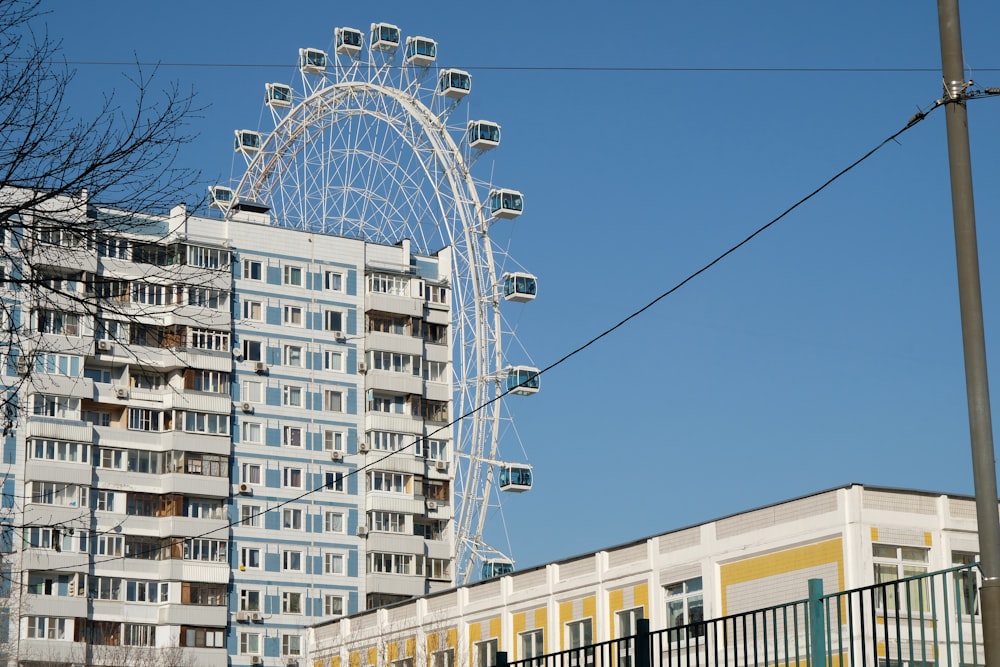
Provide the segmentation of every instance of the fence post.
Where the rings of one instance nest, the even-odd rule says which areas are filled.
[[[635,667],[651,667],[650,635],[649,630],[649,619],[643,618],[636,621],[636,632],[634,649],[635,659]]]
[[[809,630],[811,667],[826,667],[827,662],[825,616],[823,602],[823,579],[808,579],[808,588]]]
[[[498,651],[496,654],[496,660],[495,667],[508,667],[508,655],[506,651]]]

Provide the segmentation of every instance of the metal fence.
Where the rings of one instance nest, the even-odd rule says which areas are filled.
[[[976,565],[968,565],[824,596],[821,580],[810,580],[807,599],[771,607],[651,632],[647,620],[637,622],[637,635],[509,662],[505,653],[498,653],[497,667],[945,667],[972,667],[984,665]]]

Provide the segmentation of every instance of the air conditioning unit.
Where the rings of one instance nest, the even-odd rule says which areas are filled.
[[[361,373],[366,373],[368,369],[367,365],[365,361],[359,361],[358,364],[358,372]]]
[[[266,363],[262,361],[258,361],[254,363],[254,368],[255,372],[260,373],[265,373],[268,368]]]
[[[344,332],[339,331],[334,333],[334,340],[341,343],[346,342],[347,338]]]
[[[239,494],[244,495],[252,495],[252,487],[247,483],[241,483],[239,486]]]
[[[98,352],[111,352],[113,349],[113,345],[112,341],[108,340],[98,340],[96,343],[96,348]]]
[[[368,443],[364,442],[359,442],[358,447],[359,452],[364,453],[368,452],[370,449]]]
[[[262,622],[262,616],[261,612],[257,611],[249,612],[249,617],[251,622]]]
[[[356,532],[357,536],[362,538],[367,537],[369,531],[366,526],[359,526]]]
[[[435,501],[428,501],[427,500],[426,505],[427,510],[436,510],[438,507],[438,503]]]
[[[235,615],[235,620],[238,622],[247,622],[249,619],[249,615],[247,611],[237,611]]]
[[[263,664],[263,660],[261,656],[253,655],[255,656],[251,656],[250,664],[253,665],[261,665]]]
[[[21,376],[28,375],[30,371],[30,367],[29,363],[27,359],[19,358],[16,363],[16,370],[17,374]]]
[[[245,413],[252,413],[254,409],[252,403],[248,401],[243,401],[240,405],[241,410]]]
[[[448,468],[448,461],[439,460],[435,462],[435,467],[437,471],[443,472],[447,472]]]
[[[294,658],[287,658],[286,657],[285,662],[286,667],[298,667],[298,659]]]
[[[120,399],[127,399],[129,395],[129,390],[125,387],[115,387],[115,393],[116,397]]]
[[[337,450],[332,450],[330,453],[331,460],[336,461],[343,461],[344,457],[344,452]]]

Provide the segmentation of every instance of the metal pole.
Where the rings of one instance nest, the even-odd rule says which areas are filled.
[[[1000,667],[1000,521],[988,383],[973,194],[965,92],[966,88],[958,4],[958,0],[938,0],[938,8],[943,80],[947,103],[945,107],[963,342],[980,552],[980,565],[984,580],[982,592],[982,611],[985,660],[987,667]]]

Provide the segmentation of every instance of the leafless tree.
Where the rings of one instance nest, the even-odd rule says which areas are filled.
[[[64,313],[75,313],[94,322],[98,312],[114,308],[115,299],[100,300],[102,286],[112,295],[123,285],[106,285],[82,264],[79,258],[103,238],[144,231],[148,222],[142,214],[163,213],[183,199],[200,177],[197,171],[177,166],[178,151],[193,138],[188,123],[196,111],[193,94],[182,91],[177,84],[164,84],[138,64],[119,90],[77,91],[73,72],[62,55],[60,42],[49,35],[44,23],[47,7],[39,0],[0,0],[0,363],[7,369],[0,383],[0,444],[18,427],[19,411],[32,410],[15,400],[26,383],[36,382],[32,356],[45,349],[44,336],[58,335],[67,322]],[[29,519],[23,511],[25,496],[4,496],[0,511],[0,594],[0,609],[14,610],[14,596],[23,594],[19,574],[10,568],[16,535]],[[0,487],[13,471],[6,447],[0,470]],[[73,103],[74,99],[98,100],[91,114]],[[136,653],[115,664],[146,665]],[[120,311],[135,320],[148,313],[132,307]],[[10,641],[17,642],[17,618],[11,618]],[[158,658],[154,665],[173,665]]]

